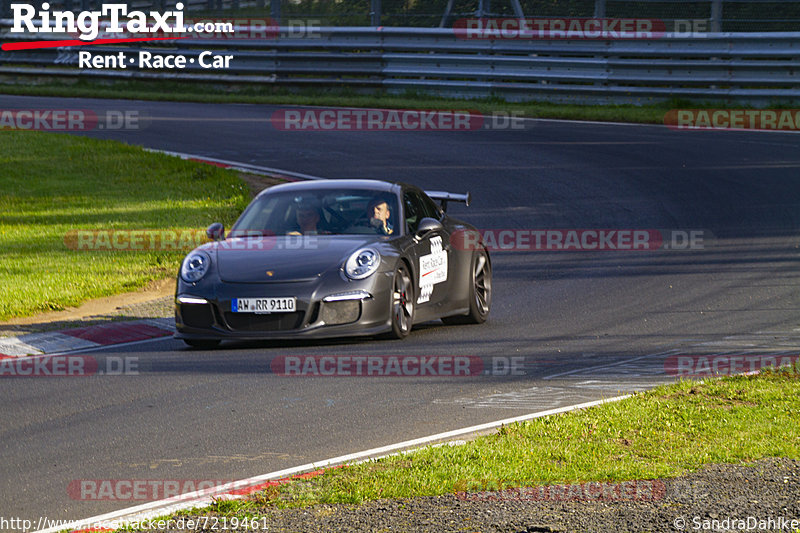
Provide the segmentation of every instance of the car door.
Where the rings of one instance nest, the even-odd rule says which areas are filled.
[[[420,309],[438,307],[446,300],[450,281],[450,261],[451,257],[450,236],[444,228],[440,230],[429,232],[416,241],[415,250],[417,275],[415,281],[418,291],[417,303]],[[407,234],[413,236],[416,232],[420,221],[426,217],[440,220],[441,212],[435,204],[431,201],[419,190],[409,189],[404,192],[404,212]]]

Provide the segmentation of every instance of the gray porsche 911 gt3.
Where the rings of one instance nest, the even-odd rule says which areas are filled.
[[[193,347],[212,348],[224,339],[268,339],[313,338],[384,334],[392,338],[406,338],[414,324],[440,318],[446,323],[483,323],[491,310],[491,260],[474,227],[446,215],[448,201],[469,202],[469,195],[424,191],[411,185],[370,180],[327,180],[282,184],[263,191],[248,206],[227,235],[221,223],[212,224],[206,232],[212,241],[188,253],[179,271],[176,295],[176,336]],[[477,236],[465,247],[463,233]]]

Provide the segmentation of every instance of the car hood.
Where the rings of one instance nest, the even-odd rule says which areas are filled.
[[[288,237],[281,236],[255,239],[239,238],[231,238],[214,244],[217,266],[220,278],[225,282],[250,283],[292,282],[309,281],[332,269],[338,269],[349,254],[364,246],[377,241],[376,237],[349,236]]]

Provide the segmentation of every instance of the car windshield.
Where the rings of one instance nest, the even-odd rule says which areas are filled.
[[[395,233],[399,213],[396,196],[388,192],[364,189],[321,189],[317,190],[290,191],[270,193],[261,196],[251,203],[230,231],[230,237],[241,237],[261,235],[297,235],[301,234],[334,235],[350,234],[355,235],[390,235]]]

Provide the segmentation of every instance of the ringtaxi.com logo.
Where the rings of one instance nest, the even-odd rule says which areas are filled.
[[[75,13],[70,11],[50,10],[50,3],[43,2],[38,13],[34,5],[23,3],[11,3],[13,23],[9,33],[27,33],[31,34],[46,33],[61,33],[73,35],[82,41],[95,41],[103,30],[113,34],[147,34],[148,38],[164,38],[154,36],[166,34],[173,38],[178,34],[190,34],[194,32],[228,32],[230,29],[227,24],[220,25],[212,24],[210,28],[203,24],[186,25],[183,10],[185,5],[181,2],[176,2],[174,10],[161,12],[155,11],[146,12],[129,9],[128,4],[103,4],[99,10],[86,10]]]
[[[97,112],[87,109],[0,109],[0,130],[74,131],[107,130],[142,130],[148,122],[138,111],[124,110],[112,110]]]
[[[125,375],[138,375],[138,357],[128,357],[108,356],[100,360],[88,355],[40,355],[19,357],[7,356],[0,356],[0,377],[84,377],[98,375],[108,375],[112,376]]]

